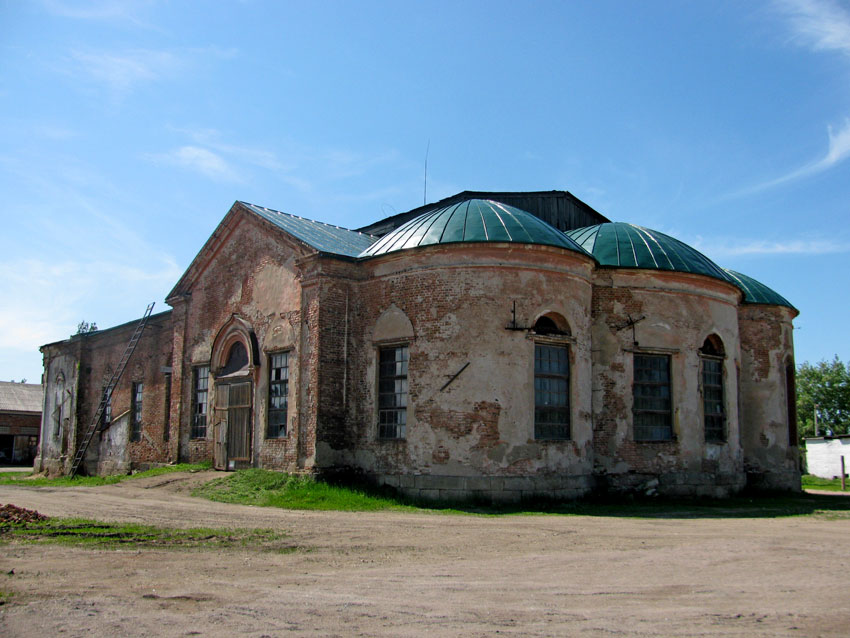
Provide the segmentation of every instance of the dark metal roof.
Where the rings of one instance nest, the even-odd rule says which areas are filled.
[[[315,221],[244,202],[238,202],[244,207],[280,228],[297,239],[321,252],[355,257],[374,243],[377,237],[367,234],[320,222]]]
[[[724,269],[727,274],[733,279],[735,284],[744,292],[743,303],[776,305],[785,306],[797,310],[792,304],[778,293],[760,282],[744,274],[728,269]]]
[[[381,238],[361,253],[360,257],[369,257],[426,245],[475,242],[500,242],[551,245],[588,255],[585,251],[564,234],[528,212],[497,202],[478,199],[471,199],[424,213]]]
[[[40,413],[42,410],[43,386],[39,384],[29,384],[10,382],[0,382],[0,411],[17,412],[25,412]]]
[[[697,250],[674,238],[657,231],[622,222],[611,222],[570,231],[565,233],[594,256],[601,265],[624,268],[636,268],[674,271],[701,274],[732,283],[732,279],[723,269]]]
[[[472,199],[490,200],[508,205],[530,213],[554,227],[563,231],[600,223],[609,222],[607,218],[567,191],[493,192],[465,191],[449,197],[381,220],[357,230],[379,236],[387,234],[409,221],[431,211],[444,208],[453,204]]]

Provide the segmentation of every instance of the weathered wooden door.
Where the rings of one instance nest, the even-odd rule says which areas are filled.
[[[249,381],[218,385],[216,389],[216,406],[215,445],[214,455],[216,469],[235,469],[251,465],[252,433],[251,419],[252,403],[252,383]]]

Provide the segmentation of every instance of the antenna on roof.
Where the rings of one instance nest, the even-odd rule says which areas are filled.
[[[430,137],[426,146],[425,165],[424,178],[423,201],[424,206],[427,202],[427,169],[428,157],[430,145]]]

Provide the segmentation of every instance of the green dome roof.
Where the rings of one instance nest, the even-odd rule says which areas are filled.
[[[425,213],[411,220],[384,236],[362,252],[359,257],[369,257],[421,246],[469,242],[499,242],[548,245],[567,249],[587,255],[574,241],[555,228],[531,214],[517,208],[490,200],[470,199]]]
[[[659,232],[623,222],[611,222],[569,231],[565,233],[596,258],[601,265],[606,266],[674,271],[701,274],[728,282],[735,283],[723,269],[697,250],[674,238]]]
[[[758,281],[744,274],[728,269],[724,269],[727,274],[731,277],[736,285],[741,289],[744,294],[742,303],[778,305],[785,306],[797,310],[791,303],[775,291]]]

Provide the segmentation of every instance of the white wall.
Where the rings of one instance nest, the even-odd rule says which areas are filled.
[[[806,439],[806,459],[809,474],[828,479],[841,477],[841,456],[845,456],[845,472],[850,472],[850,438],[836,438],[830,439],[818,438]]]

